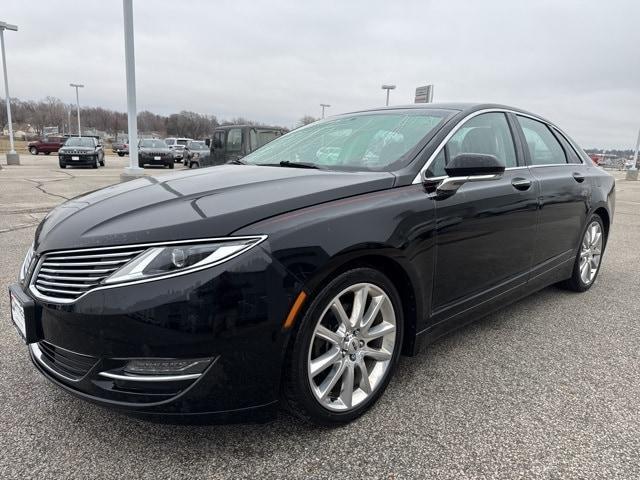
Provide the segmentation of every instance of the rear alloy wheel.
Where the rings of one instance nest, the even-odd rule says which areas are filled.
[[[571,278],[561,283],[560,286],[574,291],[581,292],[588,290],[594,283],[599,272],[602,256],[606,242],[606,236],[602,220],[599,215],[595,214],[589,220],[585,229],[575,262]]]
[[[38,153],[39,153],[37,148],[35,147],[31,147],[30,146],[29,151],[32,155],[38,155]]]
[[[360,268],[341,274],[322,290],[301,321],[289,361],[285,395],[287,402],[294,413],[311,422],[324,425],[334,425],[348,423],[361,415],[376,401],[386,388],[399,357],[402,341],[402,313],[399,296],[391,281],[376,269]]]

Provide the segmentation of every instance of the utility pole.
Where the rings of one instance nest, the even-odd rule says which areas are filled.
[[[639,153],[640,145],[640,131],[639,131],[637,139],[633,158],[633,162],[630,169],[626,172],[626,180],[638,181],[638,170],[637,165]]]
[[[143,169],[139,167],[138,160],[138,146],[137,123],[136,98],[135,65],[134,42],[133,7],[132,0],[123,0],[124,29],[125,43],[125,56],[126,78],[128,120],[129,165],[121,175],[121,179],[127,180],[133,177],[138,177],[143,175]]]
[[[6,58],[4,38],[4,30],[16,31],[19,30],[17,26],[0,21],[0,40],[2,59],[3,71],[5,90],[5,97],[9,134],[10,146],[10,150],[6,155],[7,165],[20,165],[19,155],[15,150],[14,142],[10,100],[6,62]]]
[[[325,117],[325,108],[328,108],[332,106],[328,104],[325,104],[321,103],[320,105],[322,108],[322,119],[326,118]]]
[[[396,85],[393,85],[383,84],[381,88],[384,90],[386,90],[386,106],[390,105],[389,104],[389,94],[390,90],[392,90],[396,88]]]
[[[77,112],[78,136],[79,138],[81,135],[80,112],[79,95],[79,88],[84,88],[84,85],[71,83],[70,86],[76,88]]]

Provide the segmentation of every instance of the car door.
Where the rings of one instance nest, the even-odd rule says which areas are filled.
[[[534,275],[574,260],[574,256],[589,208],[589,200],[591,193],[591,185],[587,177],[584,164],[566,141],[562,142],[558,132],[542,121],[523,115],[517,115],[517,121],[524,141],[527,158],[532,173],[540,185],[538,224],[533,261]]]
[[[458,154],[469,153],[494,155],[505,164],[506,170],[498,179],[463,184],[453,195],[436,198],[437,237],[436,242],[436,265],[434,275],[432,302],[433,324],[462,314],[482,303],[496,298],[525,283],[532,263],[537,216],[538,183],[524,163],[521,141],[512,134],[516,126],[506,113],[497,111],[479,114],[468,120],[456,130],[426,171],[428,177],[446,177],[445,165]]]

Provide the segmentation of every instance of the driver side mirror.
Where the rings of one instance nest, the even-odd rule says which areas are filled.
[[[422,182],[428,192],[431,193],[435,192],[437,196],[448,196],[453,194],[463,185],[468,182],[489,181],[499,178],[505,172],[505,166],[495,155],[463,153],[453,158],[445,168],[448,177],[437,179],[426,178],[426,170],[422,175]]]

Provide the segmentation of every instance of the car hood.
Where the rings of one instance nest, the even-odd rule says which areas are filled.
[[[158,177],[148,176],[95,191],[75,198],[57,207],[48,214],[37,229],[35,249],[39,253],[54,250],[227,236],[245,226],[272,216],[320,203],[392,187],[396,178],[389,172],[338,172],[293,168],[240,165],[224,165],[216,167],[175,173]]]

